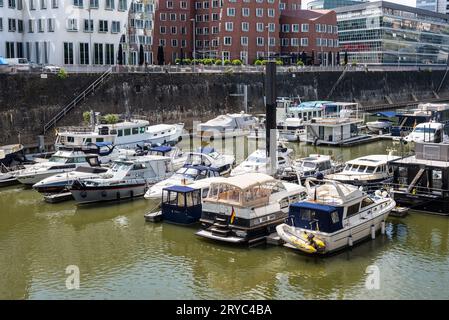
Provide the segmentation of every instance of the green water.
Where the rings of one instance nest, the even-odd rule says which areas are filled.
[[[0,298],[27,299],[79,299],[83,298],[106,299],[239,299],[340,299],[345,298],[354,299],[377,298],[385,299],[428,298],[449,298],[449,218],[413,213],[405,218],[389,218],[385,235],[367,241],[349,250],[327,258],[306,256],[282,247],[267,246],[248,249],[224,245],[199,238],[193,234],[197,227],[181,227],[163,223],[155,224],[145,223],[143,214],[156,204],[143,199],[127,202],[86,207],[78,206],[72,201],[59,204],[46,204],[38,193],[16,186],[0,189]],[[344,161],[364,154],[381,153],[393,145],[389,140],[351,148],[317,148],[296,144],[292,146],[298,156],[310,153],[332,154]],[[77,265],[80,270],[80,290],[70,290],[65,287],[67,265]],[[380,273],[380,289],[369,290],[365,288],[366,268],[371,265],[378,266]],[[241,139],[223,148],[230,152],[244,145],[246,152],[256,147],[252,140],[246,145]],[[221,142],[214,142],[215,147],[222,150]]]

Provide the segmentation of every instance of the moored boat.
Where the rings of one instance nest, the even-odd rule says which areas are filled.
[[[370,237],[375,237],[376,232],[385,228],[385,220],[396,205],[395,201],[390,197],[386,191],[382,192],[378,191],[373,195],[368,195],[355,186],[328,180],[319,180],[311,178],[306,180],[308,199],[291,205],[286,223],[281,224],[276,227],[277,234],[285,241],[285,246],[296,249],[308,254],[328,254],[351,246]]]

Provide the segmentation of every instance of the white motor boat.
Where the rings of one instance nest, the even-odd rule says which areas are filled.
[[[427,122],[416,125],[412,132],[404,138],[405,141],[410,142],[430,142],[434,143],[447,142],[449,137],[445,134],[444,129],[445,125],[443,123],[433,122]]]
[[[287,216],[289,205],[302,200],[306,198],[306,192],[304,187],[297,184],[277,180],[270,176],[260,173],[248,173],[240,176],[219,179],[211,183],[207,197],[203,201],[201,219],[201,230],[195,233],[199,236],[214,240],[232,243],[242,243],[253,244],[266,241],[266,236],[272,233],[277,225],[283,222]]]
[[[215,118],[204,123],[199,124],[197,127],[197,135],[203,139],[220,138],[236,137],[237,136],[248,135],[251,130],[257,127],[258,123],[258,119],[251,115],[240,112],[242,113],[229,114],[221,115]]]
[[[278,177],[283,180],[292,181],[303,183],[306,178],[313,177],[323,176],[341,171],[343,168],[343,164],[332,160],[331,156],[325,155],[315,154],[311,154],[307,157],[293,160],[291,166],[281,169],[278,173]]]
[[[198,152],[190,152],[186,153],[187,158],[184,164],[193,166],[198,165],[210,167],[215,168],[221,175],[225,175],[231,172],[232,167],[235,162],[235,157],[231,155],[225,155],[221,154],[212,147],[203,147],[198,150]]]
[[[185,124],[175,124],[173,125],[161,124],[150,126],[148,120],[134,119],[122,120],[114,124],[98,123],[92,126],[82,127],[62,127],[57,129],[57,136],[55,144],[56,149],[63,147],[76,147],[85,146],[89,144],[107,143],[120,148],[129,148],[133,149],[145,143],[152,144],[173,144],[178,142],[181,138],[183,128]]]
[[[240,175],[246,173],[269,173],[270,163],[266,156],[266,150],[258,149],[248,156],[248,158],[237,166],[231,171],[230,176],[235,176]],[[290,156],[292,149],[282,147],[277,149],[277,171],[283,168],[291,165],[291,160]]]
[[[385,228],[385,221],[391,211],[396,205],[395,201],[385,192],[376,191],[375,195],[368,195],[355,186],[328,180],[319,180],[310,178],[306,180],[306,185],[308,196],[306,201],[295,203],[290,206],[289,215],[286,222],[277,226],[276,230],[281,239],[286,242],[285,246],[310,254],[326,254],[343,249],[370,237],[375,237],[376,232]]]
[[[24,151],[23,150],[24,148],[22,144],[10,144],[12,145],[8,145],[0,146],[0,166],[2,165],[8,167],[16,163],[20,163],[25,161]]]
[[[33,185],[42,180],[53,175],[72,171],[81,166],[88,167],[99,166],[98,155],[92,154],[87,154],[81,151],[65,151],[59,150],[45,162],[39,162],[25,169],[20,170],[16,173],[16,177],[19,182],[26,185]]]
[[[56,174],[42,180],[33,185],[33,189],[41,193],[49,194],[54,193],[60,193],[64,191],[68,191],[68,189],[76,180],[80,181],[88,179],[94,179],[100,177],[100,174],[108,172],[108,168],[98,166],[94,166],[90,167],[80,166],[73,171]]]
[[[303,118],[286,118],[285,120],[278,122],[277,127],[279,134],[280,138],[290,142],[298,142],[305,139],[306,133],[304,122]]]
[[[212,167],[203,166],[199,165],[185,165],[185,166],[177,170],[175,174],[170,177],[169,178],[157,183],[149,188],[145,195],[144,194],[145,199],[154,200],[161,200],[162,194],[162,189],[176,185],[188,185],[193,183],[196,181],[201,180],[206,178],[219,177],[220,175],[219,171]]]
[[[376,133],[380,131],[384,132],[389,131],[393,124],[393,122],[387,119],[378,119],[378,120],[367,122],[366,121],[366,125],[369,131],[376,132]]]
[[[170,157],[152,156],[146,156],[136,157],[132,159],[115,160],[110,170],[96,178],[79,180],[74,181],[69,189],[74,199],[80,204],[128,199],[143,196],[149,186],[165,179],[173,174]]]
[[[357,158],[346,162],[344,169],[340,172],[326,175],[324,178],[345,183],[353,184],[359,186],[363,186],[367,185],[376,186],[391,179],[393,175],[393,170],[388,164],[388,162],[401,158],[390,154],[388,155],[369,155]]]

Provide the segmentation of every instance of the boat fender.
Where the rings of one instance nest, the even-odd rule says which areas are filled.
[[[386,224],[384,219],[381,223],[381,234],[385,234]]]
[[[374,241],[376,235],[375,234],[375,226],[373,225],[371,225],[371,237]]]
[[[348,246],[351,247],[353,246],[353,241],[352,236],[351,234],[348,238]]]
[[[107,196],[107,192],[106,191],[102,191],[101,194],[102,197],[106,197]]]

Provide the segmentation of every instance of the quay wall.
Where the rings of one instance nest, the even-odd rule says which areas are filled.
[[[257,73],[113,73],[102,86],[81,105],[72,110],[58,125],[82,125],[82,112],[90,110],[106,113],[124,113],[127,105],[132,114],[138,114],[148,117],[152,124],[164,122],[168,123],[185,122],[187,127],[191,126],[192,120],[205,120],[226,112],[237,112],[243,110],[243,97],[234,94],[242,94],[244,85],[248,85],[248,102],[249,112],[256,113],[264,112],[264,74]],[[0,74],[0,145],[19,142],[25,144],[35,143],[46,122],[97,78],[99,74],[70,74],[65,80],[51,74],[45,79],[38,74]],[[436,70],[424,71],[382,71],[357,71],[346,72],[329,99],[336,101],[351,101],[358,102],[363,106],[371,106],[412,101],[430,101],[436,98],[435,92],[444,76],[444,71]],[[309,100],[326,99],[342,72],[301,72],[297,73],[277,73],[277,96],[300,96],[303,101]],[[449,98],[449,84],[446,80],[438,94],[439,98]],[[46,140],[51,143],[55,135],[52,129]]]

